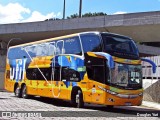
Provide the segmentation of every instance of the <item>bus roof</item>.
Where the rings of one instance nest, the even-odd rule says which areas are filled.
[[[38,43],[42,43],[51,41],[59,39],[65,39],[63,38],[73,37],[78,35],[78,33],[74,33],[76,34],[72,34],[63,36],[57,37],[46,39],[44,39],[32,42],[22,44],[9,47],[10,48],[20,47],[23,46],[30,45]]]
[[[100,33],[105,34],[116,36],[121,36],[122,37],[129,38],[129,37],[114,33],[106,32],[92,31],[87,31],[89,32],[84,32],[76,33],[68,35],[64,35],[64,36],[57,37],[46,39],[36,41],[22,44],[9,47],[10,48],[14,48],[23,46],[35,44],[47,42],[59,39],[64,39],[65,38],[77,36],[83,34],[87,34],[91,33],[100,34]]]

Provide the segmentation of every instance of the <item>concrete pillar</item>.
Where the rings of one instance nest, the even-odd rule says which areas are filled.
[[[4,72],[0,72],[0,90],[3,90],[4,88]]]
[[[143,83],[144,87],[144,94],[143,99],[144,101],[148,101],[160,103],[160,95],[159,91],[160,85],[160,80],[158,79],[154,80],[148,79],[144,79],[143,81],[144,85]]]
[[[0,55],[0,90],[3,90],[4,88],[4,75],[5,71],[6,59],[6,55]]]

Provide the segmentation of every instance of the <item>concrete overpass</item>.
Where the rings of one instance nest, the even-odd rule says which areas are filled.
[[[91,30],[114,32],[120,34],[126,35],[132,37],[135,41],[140,42],[153,42],[160,41],[160,33],[159,35],[160,27],[160,11],[156,11],[154,12],[149,12],[135,13],[116,15],[112,15],[93,17],[79,18],[62,20],[44,21],[35,22],[27,23],[7,24],[0,25],[0,41],[3,41],[7,43],[11,38],[20,38],[24,41],[19,40],[14,42],[12,40],[11,44],[16,44],[38,40],[68,34],[85,31],[93,31]]]
[[[15,40],[11,41],[11,44],[14,45],[38,40],[53,37],[69,34],[77,32],[92,31],[103,31],[112,32],[125,35],[132,37],[135,41],[140,42],[160,42],[160,33],[159,35],[160,27],[160,11],[156,11],[152,12],[132,13],[128,14],[114,15],[101,16],[93,17],[80,18],[72,19],[61,20],[45,21],[34,22],[28,23],[6,24],[0,25],[0,55],[1,53],[0,60],[0,77],[3,81],[5,63],[5,56],[4,52],[6,51],[6,46],[10,39],[15,38],[20,38],[23,40]],[[144,46],[140,46],[140,51],[146,53],[153,53],[159,56],[160,52],[158,48],[151,50],[154,48],[150,47],[145,48]]]

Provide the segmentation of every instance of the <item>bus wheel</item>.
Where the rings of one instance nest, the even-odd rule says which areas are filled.
[[[75,107],[80,108],[84,107],[83,95],[81,91],[82,90],[77,90],[73,95],[72,99],[72,103]]]
[[[25,99],[29,98],[29,95],[27,95],[27,89],[25,84],[22,89],[22,98],[26,98]]]
[[[17,85],[14,91],[15,96],[20,98],[21,96],[21,90],[18,85]]]

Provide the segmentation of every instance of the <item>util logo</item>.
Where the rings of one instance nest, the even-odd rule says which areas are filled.
[[[23,80],[24,79],[24,75],[26,63],[27,59],[18,59],[20,60],[16,60],[16,64],[11,67],[10,70],[10,79],[13,79],[11,80],[15,79],[16,81]]]

